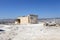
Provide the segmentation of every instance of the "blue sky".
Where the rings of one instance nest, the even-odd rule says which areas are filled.
[[[39,15],[39,18],[51,18],[60,17],[60,0],[0,0],[0,18],[16,18],[16,17],[30,14],[35,14]]]

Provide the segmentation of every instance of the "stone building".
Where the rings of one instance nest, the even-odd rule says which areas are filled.
[[[38,22],[38,15],[31,14],[27,16],[18,17],[15,22],[15,24],[37,24]]]

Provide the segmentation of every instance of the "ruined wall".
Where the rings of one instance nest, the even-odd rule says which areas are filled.
[[[17,19],[20,19],[20,24],[28,24],[29,22],[28,21],[28,17],[21,17]]]
[[[20,19],[20,24],[37,24],[38,22],[38,16],[36,15],[28,15],[30,16],[25,16],[19,17],[16,19]],[[16,21],[16,23],[17,23],[17,22]]]

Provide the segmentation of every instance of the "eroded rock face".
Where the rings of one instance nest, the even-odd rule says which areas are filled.
[[[9,28],[7,27],[9,29],[9,31],[8,30],[5,30],[4,32],[1,32],[1,34],[0,34],[0,40],[12,40],[15,37],[15,35],[17,35],[17,27],[13,27],[14,25],[7,25],[10,26]],[[5,25],[6,26],[6,25]],[[6,28],[6,27],[5,27]]]
[[[10,31],[6,31],[0,34],[0,40],[60,40],[60,27],[45,27],[39,24],[31,24],[27,25],[7,25],[12,27],[8,28],[10,29]]]
[[[59,32],[60,28],[60,27],[44,27],[40,25],[30,25],[26,26],[27,25],[19,27],[20,32],[18,32],[18,35],[14,38],[12,39],[15,40],[60,40],[59,35],[60,37],[60,30]]]

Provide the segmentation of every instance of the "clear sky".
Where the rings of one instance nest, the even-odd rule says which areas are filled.
[[[17,16],[21,16],[31,14],[35,14],[39,15],[39,18],[51,18],[60,17],[60,0],[0,0],[0,18],[16,18]]]

